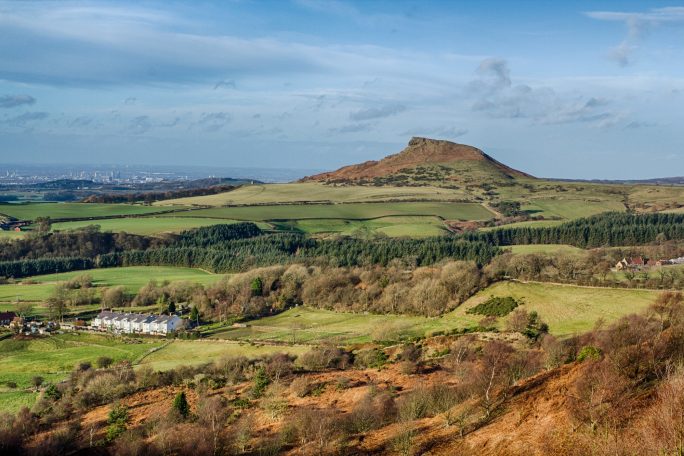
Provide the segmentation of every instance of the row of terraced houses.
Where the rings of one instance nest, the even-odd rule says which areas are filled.
[[[172,333],[183,327],[183,320],[175,315],[157,315],[101,311],[91,322],[91,329],[123,333],[131,333],[161,335]]]

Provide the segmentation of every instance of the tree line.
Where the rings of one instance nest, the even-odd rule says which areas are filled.
[[[356,238],[318,239],[295,233],[266,233],[251,222],[209,226],[187,231],[180,235],[157,238],[109,232],[101,233],[97,227],[61,233],[49,233],[4,243],[0,253],[0,276],[20,277],[41,271],[62,272],[64,268],[105,267],[139,265],[161,265],[205,268],[217,272],[243,271],[256,267],[297,262],[321,262],[332,266],[349,267],[369,265],[385,265],[398,260],[409,266],[431,265],[445,259],[472,261],[481,266],[487,264],[500,253],[499,246],[522,244],[568,244],[583,248],[630,245],[645,245],[658,241],[684,239],[684,214],[644,214],[607,213],[565,223],[554,227],[517,227],[422,239]]]
[[[476,232],[461,234],[462,238],[471,241],[480,241],[496,245],[553,244],[567,244],[582,248],[588,248],[633,245],[644,245],[656,241],[660,235],[665,240],[684,239],[684,214],[666,213],[644,214],[633,214],[612,212],[575,220],[555,226],[547,227],[521,227],[501,228],[486,232]]]
[[[128,193],[106,193],[90,195],[80,201],[86,203],[104,203],[108,204],[115,203],[127,203],[140,202],[151,203],[157,201],[180,198],[211,195],[232,191],[237,187],[233,185],[218,185],[210,187],[173,190],[154,192],[155,191]]]

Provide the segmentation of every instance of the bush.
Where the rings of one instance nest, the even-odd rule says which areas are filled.
[[[106,432],[106,441],[111,442],[124,432],[126,429],[129,416],[127,407],[121,404],[117,404],[110,411],[107,422],[109,425]]]
[[[37,389],[38,388],[43,384],[44,380],[45,379],[41,376],[33,376],[31,380],[32,385]]]
[[[323,370],[329,368],[346,369],[350,363],[350,355],[337,347],[331,346],[324,346],[315,348],[308,352],[298,357],[297,362],[305,369],[311,371]]]
[[[295,396],[302,398],[310,395],[314,388],[315,383],[305,376],[301,376],[294,379],[289,387]]]
[[[328,454],[327,448],[340,433],[340,422],[338,414],[334,411],[329,409],[313,409],[306,408],[298,410],[292,417],[292,423],[296,434],[300,442],[304,444],[311,443],[315,443],[315,449],[317,454]]]
[[[349,433],[362,433],[379,428],[391,422],[396,415],[397,411],[393,398],[387,393],[375,394],[369,393],[360,399],[354,406],[350,413],[345,420],[345,427]]]
[[[510,296],[502,297],[496,297],[492,296],[484,302],[479,304],[472,308],[467,310],[466,313],[488,316],[502,317],[507,315],[522,303]]]
[[[190,408],[184,391],[180,391],[175,397],[173,403],[173,410],[177,412],[179,416],[185,419],[189,416],[190,412]]]
[[[266,388],[270,384],[270,380],[263,367],[259,367],[256,372],[253,381],[253,385],[250,393],[253,398],[258,398],[262,396]]]
[[[283,397],[284,388],[278,383],[275,383],[269,386],[261,402],[260,406],[269,417],[270,419],[275,420],[279,419],[286,412],[288,403]]]
[[[444,385],[438,385],[430,387],[419,387],[403,396],[398,401],[398,414],[402,421],[410,421],[439,414],[448,410],[460,402],[463,398],[464,393],[450,386]]]
[[[372,349],[362,350],[357,353],[355,357],[354,364],[356,367],[365,368],[380,368],[386,364],[388,360],[387,354],[382,350],[375,348]]]
[[[96,361],[97,366],[100,368],[105,369],[111,366],[113,362],[113,359],[109,357],[105,356],[100,356]]]
[[[601,351],[599,348],[592,346],[584,346],[580,351],[577,356],[577,361],[582,362],[586,360],[596,360],[600,359],[601,355]]]

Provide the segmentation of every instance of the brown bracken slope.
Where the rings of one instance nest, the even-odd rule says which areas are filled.
[[[323,173],[303,178],[302,181],[332,181],[345,180],[349,181],[389,176],[403,170],[417,167],[423,165],[446,165],[466,161],[481,162],[510,177],[530,177],[529,175],[509,167],[497,161],[479,149],[468,145],[459,144],[444,140],[438,140],[419,137],[413,137],[409,142],[407,147],[399,153],[388,156],[378,161],[367,161],[360,164],[345,166],[335,171]]]

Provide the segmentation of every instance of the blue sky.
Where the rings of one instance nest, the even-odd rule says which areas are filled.
[[[7,163],[116,163],[324,169],[380,157],[401,150],[413,135],[448,139],[477,146],[504,162],[538,176],[589,178],[638,178],[684,175],[684,4],[650,1],[514,1],[379,1],[289,0],[271,1],[228,0],[211,2],[0,2],[0,161]]]

